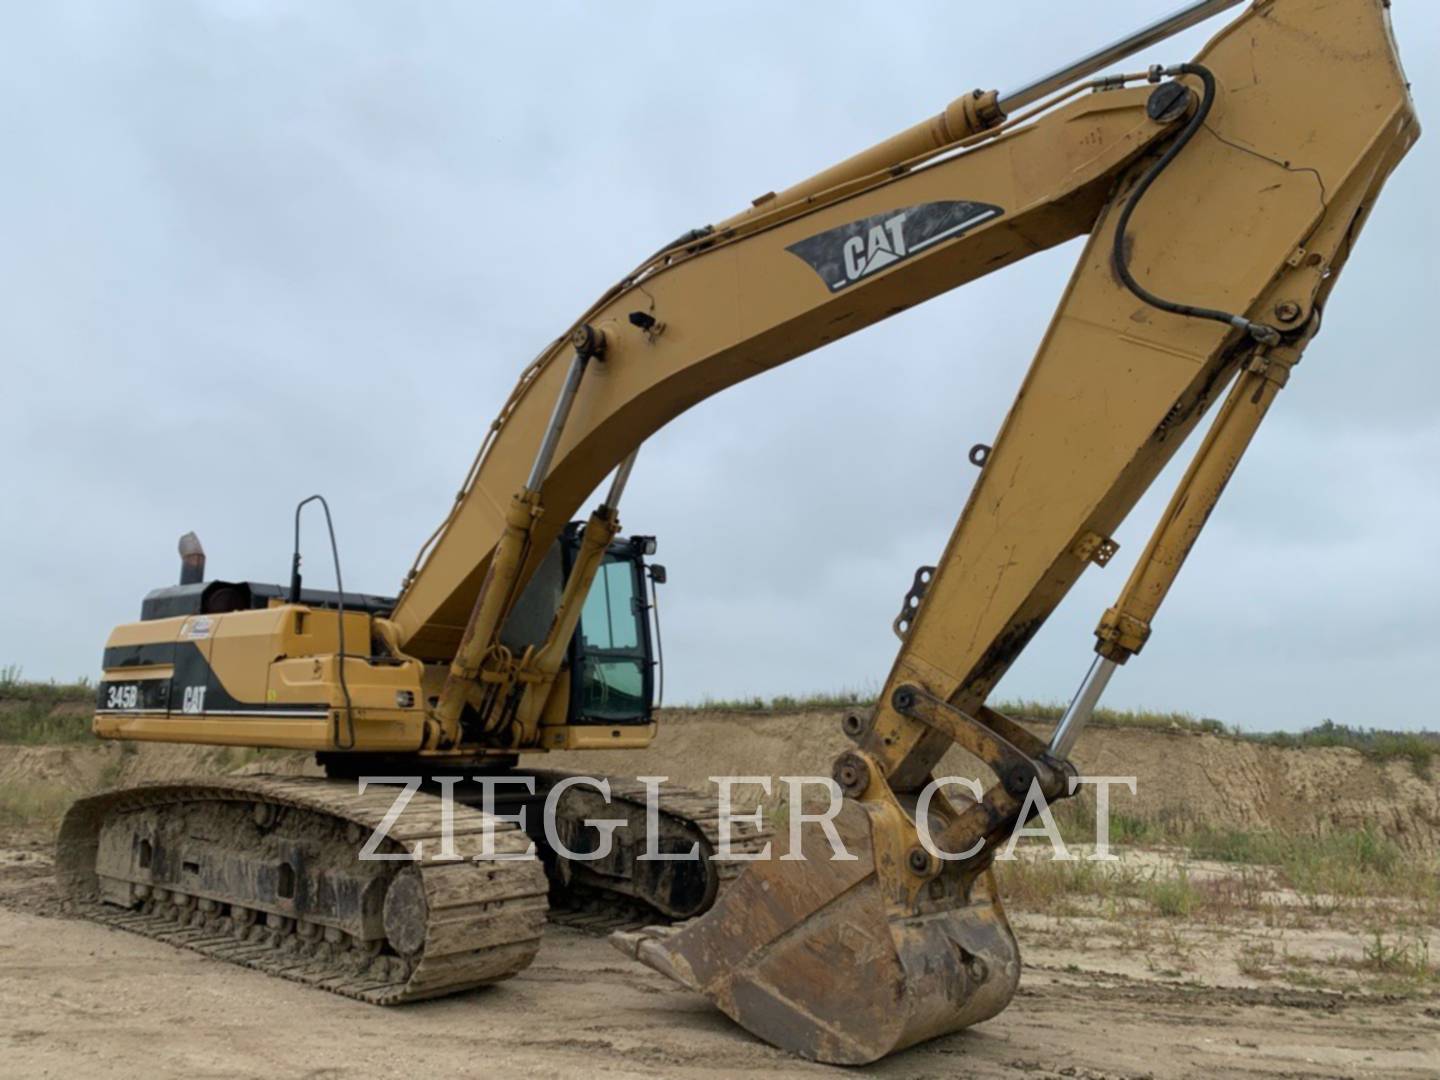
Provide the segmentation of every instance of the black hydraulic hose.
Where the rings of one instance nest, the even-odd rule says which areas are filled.
[[[1202,81],[1204,90],[1201,100],[1193,115],[1174,142],[1139,180],[1119,216],[1114,237],[1113,262],[1117,274],[1128,289],[1146,304],[1161,310],[1183,316],[1220,322],[1245,331],[1258,341],[1270,344],[1278,342],[1278,334],[1273,328],[1253,323],[1244,316],[1220,310],[1171,301],[1152,293],[1137,281],[1129,267],[1126,239],[1129,223],[1137,207],[1154,182],[1173,162],[1203,126],[1212,108],[1217,95],[1217,84],[1213,73],[1204,64],[1186,63],[1166,70],[1167,75],[1194,75]]]
[[[345,752],[354,748],[356,740],[352,700],[345,673],[346,659],[344,624],[344,596],[337,542],[329,506],[323,495],[315,494],[300,501],[296,506],[294,526],[294,544],[292,560],[292,581],[290,601],[298,604],[300,597],[300,522],[302,509],[311,502],[319,502],[324,513],[332,554],[336,582],[338,643],[338,677],[345,704],[346,726],[346,739],[342,742],[338,721],[335,726],[334,737],[337,748]]]

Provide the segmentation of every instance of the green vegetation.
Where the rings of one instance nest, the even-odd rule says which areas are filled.
[[[1257,913],[1281,924],[1305,917],[1402,905],[1431,923],[1440,918],[1440,867],[1431,859],[1409,855],[1391,841],[1372,830],[1340,830],[1321,836],[1211,829],[1178,822],[1139,821],[1114,814],[1111,820],[1112,851],[1138,847],[1165,852],[1160,861],[1091,862],[1085,859],[1052,862],[1039,840],[1030,857],[996,863],[1004,895],[1019,907],[1054,914],[1079,914],[1086,903],[1114,907],[1124,901],[1156,916],[1223,921],[1241,912]],[[1093,840],[1093,812],[1075,812],[1067,806],[1056,811],[1057,824],[1069,843],[1080,845]],[[1234,871],[1196,871],[1195,863],[1233,863]]]
[[[1432,963],[1429,942],[1425,937],[1412,931],[1398,934],[1392,938],[1381,928],[1371,930],[1371,937],[1364,949],[1364,956],[1361,967],[1384,975],[1397,975],[1405,978],[1427,982],[1440,981],[1440,970]]]
[[[1388,875],[1402,868],[1404,854],[1395,844],[1372,830],[1339,831],[1320,837],[1305,837],[1230,829],[1224,830],[1198,828],[1183,839],[1194,858],[1225,862],[1298,867],[1311,866],[1337,858],[1360,867],[1369,874]]]
[[[690,710],[712,712],[757,713],[788,713],[842,710],[854,707],[868,708],[876,702],[876,691],[860,691],[842,690],[837,692],[819,693],[798,696],[784,695],[768,698],[757,696],[745,698],[714,698],[707,696],[698,704],[685,704],[669,707],[670,711]]]
[[[1354,727],[1325,720],[1319,725],[1297,734],[1271,733],[1243,736],[1251,741],[1284,748],[1309,748],[1342,747],[1356,750],[1376,760],[1408,759],[1422,774],[1427,775],[1436,757],[1440,755],[1440,732],[1402,732]]]
[[[1293,954],[1282,939],[1279,950],[1273,940],[1252,941],[1241,947],[1236,966],[1243,975],[1260,980],[1280,979],[1294,986],[1340,992],[1347,990],[1345,972],[1358,975],[1369,992],[1397,997],[1430,996],[1440,984],[1440,968],[1431,961],[1431,946],[1425,934],[1413,927],[1401,926],[1397,928],[1371,927],[1358,938],[1359,955],[1331,953],[1327,956]]]
[[[45,744],[78,742],[90,739],[95,691],[93,685],[83,679],[74,683],[48,683],[24,681],[18,666],[0,667],[0,743]]]
[[[1109,841],[1113,847],[1182,847],[1194,824],[1190,819],[1165,813],[1143,818],[1117,811],[1112,807],[1109,817]],[[1097,835],[1097,817],[1094,793],[1088,790],[1051,807],[1056,823],[1067,843],[1093,843]]]
[[[1212,718],[1199,718],[1184,712],[1141,710],[1124,710],[1097,708],[1092,723],[1102,727],[1140,728],[1152,730],[1166,730],[1219,735],[1234,735],[1238,733],[1220,721]],[[1065,704],[1023,701],[998,704],[998,711],[1023,720],[1056,723],[1065,712]]]
[[[1110,844],[1115,851],[1138,848],[1164,851],[1183,861],[1231,864],[1266,881],[1268,889],[1292,890],[1309,913],[1326,913],[1382,895],[1416,905],[1440,917],[1440,867],[1410,854],[1374,828],[1338,829],[1318,835],[1214,827],[1177,814],[1140,818],[1112,811],[1110,815]],[[1092,845],[1096,836],[1096,814],[1093,794],[1084,793],[1053,808],[1056,824],[1068,845]],[[1094,879],[1083,877],[1075,885],[1083,892],[1090,887],[1093,895],[1110,896],[1116,885],[1106,881],[1097,893]],[[1240,907],[1254,907],[1265,890],[1247,881]],[[1200,908],[1232,908],[1237,896],[1207,896]],[[1235,893],[1235,888],[1227,885],[1221,892]]]
[[[1352,901],[1380,895],[1416,902],[1433,911],[1440,911],[1440,882],[1435,867],[1428,867],[1382,835],[1370,829],[1336,831],[1319,836],[1291,835],[1233,830],[1196,829],[1183,839],[1192,858],[1253,866],[1273,867],[1279,884],[1294,890],[1312,911],[1334,910]]]
[[[1100,863],[1079,859],[1056,862],[1043,855],[996,862],[996,872],[1002,898],[1014,908],[1054,915],[1082,915],[1098,901],[1102,912],[1112,917],[1124,914],[1148,914],[1163,918],[1220,917],[1239,910],[1238,898],[1206,888],[1194,880],[1182,863],[1145,867],[1116,863]]]

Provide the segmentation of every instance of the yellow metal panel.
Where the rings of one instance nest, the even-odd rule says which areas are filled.
[[[315,718],[285,718],[247,717],[242,719],[220,716],[191,716],[178,713],[169,716],[97,717],[93,730],[102,738],[230,746],[265,747],[300,750],[327,750],[333,748],[333,714]],[[368,710],[356,710],[357,750],[380,752],[407,752],[417,748],[416,719],[393,710],[389,714]]]
[[[646,725],[625,725],[609,727],[601,725],[567,725],[540,728],[540,749],[547,750],[638,749],[643,749],[651,744],[657,732],[657,724]]]
[[[297,718],[274,719],[191,716],[176,712],[173,716],[97,717],[94,727],[95,733],[102,738],[214,745],[269,747],[300,750],[323,749],[330,744],[328,718],[303,719]]]

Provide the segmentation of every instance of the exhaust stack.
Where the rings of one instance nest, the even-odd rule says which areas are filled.
[[[198,536],[192,531],[183,535],[178,541],[178,551],[181,558],[180,585],[190,585],[202,583],[205,575],[206,557]]]

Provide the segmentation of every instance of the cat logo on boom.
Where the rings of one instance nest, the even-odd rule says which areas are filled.
[[[847,281],[855,281],[868,274],[898,261],[907,254],[904,231],[906,214],[902,212],[879,225],[869,227],[867,236],[854,235],[847,238],[842,246],[843,260]]]
[[[966,201],[944,201],[921,204],[868,217],[818,234],[790,246],[786,249],[801,258],[816,271],[832,292],[837,292],[872,275],[906,260],[945,240],[957,238],[975,227],[1003,215],[1003,210],[995,205]]]

